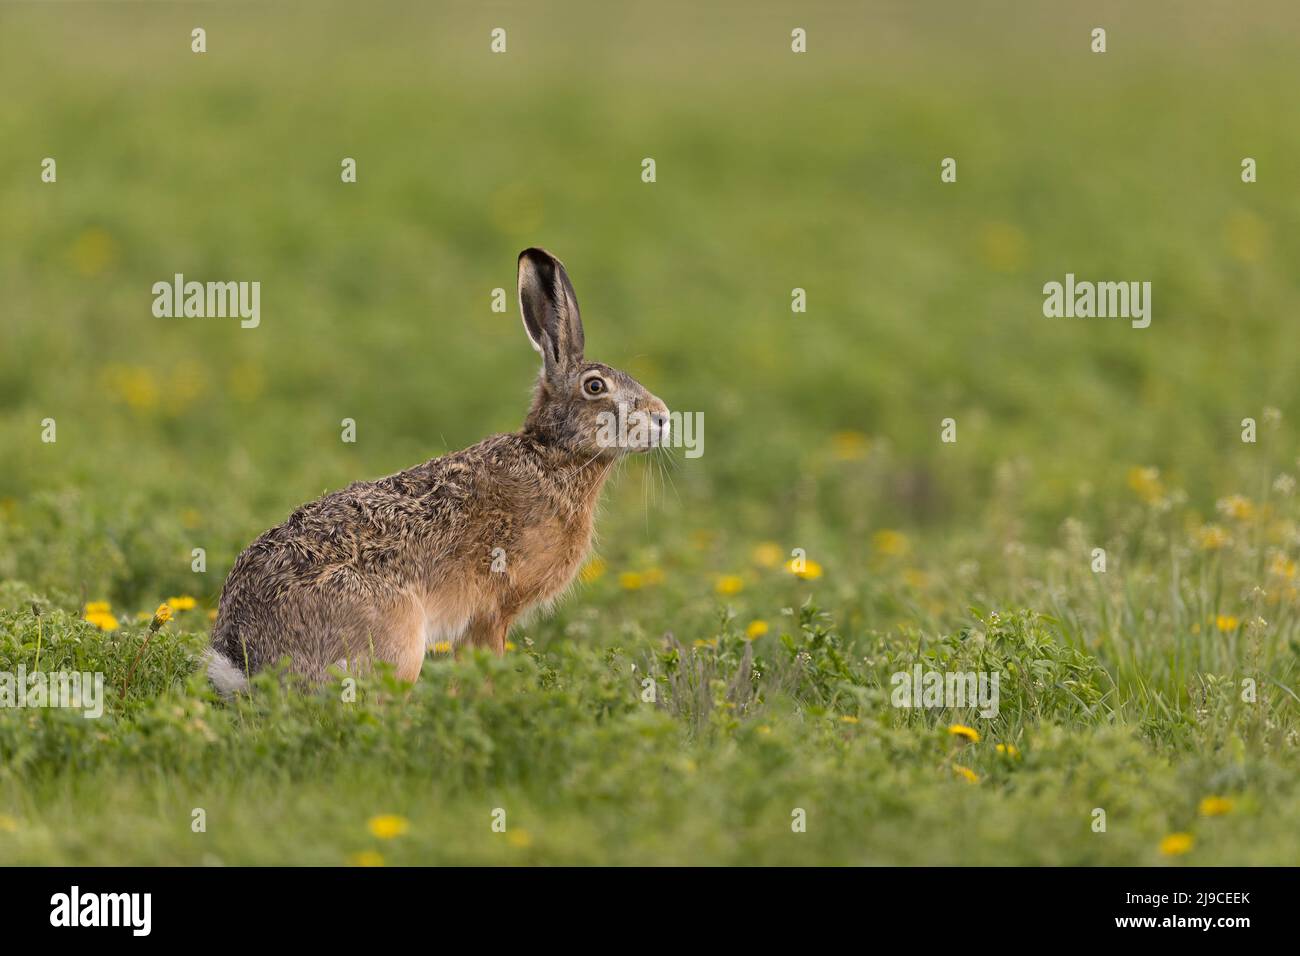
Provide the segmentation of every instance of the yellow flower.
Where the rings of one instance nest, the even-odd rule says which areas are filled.
[[[753,549],[752,556],[754,563],[765,568],[773,568],[780,564],[784,553],[777,543],[768,541],[760,543]]]
[[[1216,507],[1219,512],[1227,517],[1240,521],[1249,521],[1255,514],[1254,504],[1248,499],[1240,495],[1232,495],[1218,500]]]
[[[636,572],[627,571],[620,574],[618,580],[620,586],[626,590],[634,591],[639,589],[643,586],[644,582],[642,575]]]
[[[84,615],[84,620],[95,625],[104,631],[109,631],[116,630],[119,626],[118,620],[111,613],[105,612],[91,612]]]
[[[168,598],[166,603],[175,611],[184,611],[192,609],[196,606],[196,599],[191,596],[185,595]]]
[[[597,557],[593,558],[584,565],[579,574],[580,580],[584,583],[591,583],[600,578],[605,572],[607,567],[606,562],[602,559]]]
[[[985,223],[981,228],[979,240],[981,254],[986,264],[997,272],[1012,273],[1019,271],[1025,263],[1027,248],[1025,236],[1021,229],[1013,223],[997,221]]]
[[[691,533],[691,541],[693,546],[699,550],[706,550],[714,544],[717,535],[714,531],[706,529],[697,529]]]
[[[114,364],[104,369],[100,376],[103,386],[135,411],[140,412],[151,410],[158,404],[161,391],[155,376],[151,370],[145,367]]]
[[[1200,815],[1208,817],[1224,815],[1229,813],[1234,809],[1235,803],[1231,798],[1227,798],[1215,796],[1207,796],[1200,801],[1199,808]]]
[[[252,362],[245,362],[231,368],[228,377],[228,392],[240,402],[247,403],[255,401],[262,393],[265,387],[266,377],[262,367]]]
[[[1269,248],[1269,230],[1263,221],[1252,213],[1242,210],[1235,210],[1226,218],[1223,228],[1223,238],[1225,246],[1234,257],[1242,261],[1249,262],[1258,260]]]
[[[512,829],[507,831],[507,841],[510,846],[517,848],[526,848],[530,846],[532,842],[531,836],[526,830],[520,829]]]
[[[840,722],[851,724],[855,724],[859,723],[859,717],[848,715],[843,715],[839,717]]]
[[[767,634],[769,630],[769,626],[766,621],[757,619],[750,622],[747,626],[745,632],[746,637],[750,640],[754,640]]]
[[[1163,500],[1165,494],[1165,490],[1159,476],[1159,470],[1154,467],[1133,467],[1128,471],[1127,480],[1129,486],[1141,500],[1148,504],[1156,504]]]
[[[997,743],[996,748],[997,752],[1013,758],[1018,757],[1020,752],[1014,744]]]
[[[112,606],[106,601],[88,602],[85,607],[85,613],[90,614],[106,614],[110,612]]]
[[[504,645],[506,651],[512,651],[516,650],[516,645],[510,641],[506,641]]]
[[[744,587],[744,582],[742,578],[737,575],[731,574],[727,574],[718,577],[715,582],[715,589],[719,595],[728,596],[734,595],[742,591]]]
[[[1192,848],[1194,840],[1191,834],[1184,832],[1179,832],[1164,836],[1159,845],[1159,852],[1166,856],[1174,856],[1186,854]]]
[[[384,866],[384,859],[382,855],[375,851],[368,850],[354,853],[350,855],[349,859],[350,865],[361,867],[380,867]]]
[[[1220,614],[1215,619],[1215,624],[1218,630],[1225,633],[1236,630],[1239,625],[1239,620],[1233,616]]]
[[[448,641],[438,641],[433,646],[433,651],[437,654],[447,654],[452,652],[452,644]]]
[[[968,767],[954,764],[952,768],[955,773],[969,783],[974,784],[978,783],[980,778],[975,772]]]
[[[866,435],[856,431],[841,431],[832,436],[832,452],[835,459],[842,461],[860,460],[866,456],[869,446],[869,440]]]
[[[873,548],[879,554],[887,556],[898,556],[906,553],[910,549],[910,544],[906,536],[895,530],[885,529],[874,533],[872,540]]]
[[[1197,533],[1197,543],[1201,549],[1209,551],[1223,549],[1229,542],[1229,537],[1221,527],[1212,524],[1203,526]]]
[[[1279,553],[1274,556],[1270,564],[1269,570],[1272,575],[1288,579],[1292,579],[1296,577],[1297,569],[1297,565],[1296,561],[1289,559],[1284,555]]]
[[[156,621],[158,626],[165,624],[172,618],[172,607],[166,603],[162,603],[155,611],[153,615],[153,620]]]
[[[388,814],[372,817],[368,822],[368,828],[371,834],[380,839],[392,839],[408,832],[409,828],[409,821],[401,816]]]
[[[805,558],[802,561],[802,570],[799,569],[799,559],[793,559],[786,562],[785,567],[788,572],[803,580],[814,580],[822,576],[822,566],[811,559]]]
[[[78,235],[70,250],[71,259],[81,273],[87,276],[99,275],[114,264],[118,257],[118,245],[113,236],[101,227],[93,226],[87,228]]]
[[[979,733],[974,729],[964,725],[955,724],[948,727],[948,732],[950,735],[959,736],[970,742],[977,742],[981,739]]]
[[[711,639],[696,639],[693,643],[694,648],[716,648],[718,644],[718,640],[715,638]]]

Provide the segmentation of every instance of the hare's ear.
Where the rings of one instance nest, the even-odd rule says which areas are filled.
[[[575,292],[562,263],[544,250],[530,247],[520,254],[518,262],[518,288],[521,312],[525,329],[533,345],[543,356],[544,368],[548,376],[559,375],[582,362],[584,350],[584,334]]]

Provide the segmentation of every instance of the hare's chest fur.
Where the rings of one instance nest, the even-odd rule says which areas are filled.
[[[511,616],[555,599],[569,587],[590,550],[593,524],[588,516],[567,520],[554,517],[525,527],[519,535],[512,555],[508,548],[503,556],[505,567],[501,611]]]

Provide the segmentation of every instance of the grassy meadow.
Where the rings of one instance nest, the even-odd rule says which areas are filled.
[[[1300,16],[1288,3],[1022,3],[651,5],[630,11],[595,2],[551,5],[103,4],[0,4],[0,459],[0,671],[102,671],[108,697],[99,720],[61,709],[0,709],[0,864],[1288,864],[1300,859],[1300,503],[1297,498],[1300,128],[1293,122]],[[541,244],[565,260],[583,309],[588,356],[627,370],[676,410],[704,413],[704,453],[629,460],[604,493],[597,553],[558,612],[515,628],[506,658],[431,653],[414,688],[379,674],[346,702],[335,685],[302,695],[264,676],[252,695],[227,705],[209,691],[198,663],[226,573],[242,548],[306,500],[520,426],[537,366],[514,302],[515,255]],[[889,676],[916,666],[1001,674],[1000,713],[892,707]],[[1152,321],[1044,318],[1042,286],[1065,278],[1152,282]],[[261,281],[261,320],[154,317],[152,284],[186,279]],[[1108,28],[1108,52],[1090,52],[1092,27]],[[791,53],[792,28],[807,29],[808,53]],[[507,29],[507,52],[489,52],[492,28]],[[193,27],[207,29],[207,53],[190,52]],[[957,159],[957,182],[940,182],[942,158]],[[1258,182],[1241,182],[1242,158],[1258,161]],[[340,182],[342,158],[357,160],[357,182]],[[509,290],[507,314],[490,309],[496,287]]]

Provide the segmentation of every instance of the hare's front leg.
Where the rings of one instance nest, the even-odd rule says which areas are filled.
[[[467,636],[470,644],[476,647],[490,648],[498,657],[504,656],[506,638],[510,624],[510,619],[502,615],[493,615],[485,617],[476,618],[470,623]]]

